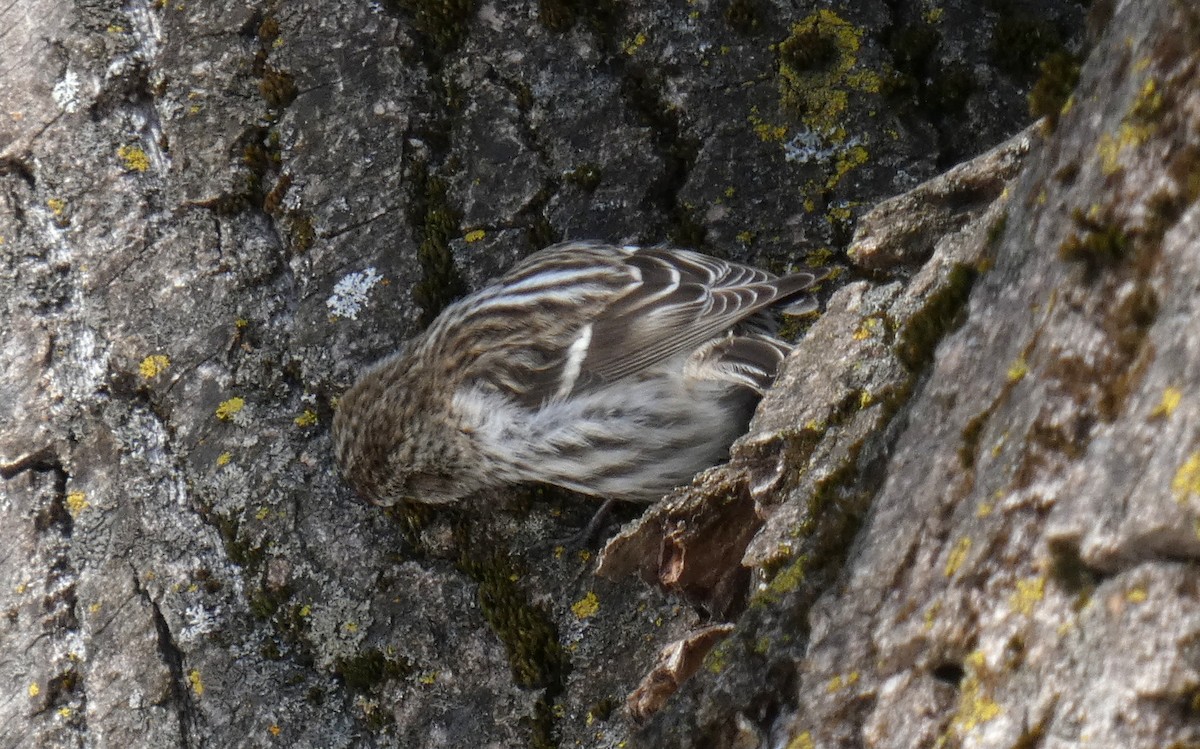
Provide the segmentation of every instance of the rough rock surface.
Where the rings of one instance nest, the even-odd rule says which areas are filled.
[[[1088,56],[1072,100],[989,155],[928,180],[1022,131],[1040,60],[1051,58],[1033,98],[1072,90],[1072,55],[1084,53],[1084,10],[1073,0],[815,5],[749,0],[679,4],[396,0],[358,4],[29,0],[0,11],[0,336],[0,746],[1034,746],[1188,746],[1197,736],[1195,524],[1200,493],[1196,353],[1200,170],[1200,19],[1183,0],[1093,3]],[[621,510],[628,527],[605,551],[605,577],[592,576],[595,559],[552,548],[591,515],[589,501],[535,489],[490,495],[454,512],[382,512],[359,503],[333,474],[327,428],[337,397],[361,367],[392,349],[455,297],[551,240],[673,241],[780,270],[806,263],[844,267],[819,318],[727,465],[654,507]]]

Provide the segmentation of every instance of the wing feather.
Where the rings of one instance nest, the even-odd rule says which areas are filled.
[[[799,304],[798,297],[822,275],[807,272],[778,278],[766,271],[688,251],[662,247],[642,248],[613,246],[597,242],[567,242],[547,248],[522,261],[492,285],[460,301],[433,325],[444,327],[429,337],[441,343],[441,354],[458,365],[446,368],[483,387],[500,390],[531,406],[561,398],[599,384],[633,376],[671,358],[691,354],[741,322],[754,323],[765,308],[788,301]]]

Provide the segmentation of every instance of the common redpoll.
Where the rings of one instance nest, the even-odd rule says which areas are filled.
[[[368,370],[341,399],[332,427],[336,456],[346,479],[368,500],[384,506],[403,500],[435,504],[455,502],[484,488],[524,482],[544,482],[602,498],[651,502],[727,456],[728,447],[745,429],[757,399],[772,382],[791,345],[774,337],[775,319],[768,308],[785,304],[792,315],[814,310],[817,302],[803,293],[824,274],[807,272],[783,276],[680,249],[621,247],[595,242],[565,242],[535,253],[492,284],[447,307],[425,332]]]

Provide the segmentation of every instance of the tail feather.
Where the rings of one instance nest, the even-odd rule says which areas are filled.
[[[760,394],[764,393],[772,384],[783,361],[793,348],[785,342],[765,334],[750,334],[716,339],[696,352],[687,363],[684,373],[699,380],[724,382],[749,388]]]

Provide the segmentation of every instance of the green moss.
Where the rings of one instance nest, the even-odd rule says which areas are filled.
[[[1110,211],[1097,208],[1086,212],[1077,207],[1072,213],[1072,220],[1075,227],[1060,245],[1058,251],[1059,257],[1065,261],[1082,263],[1092,277],[1102,269],[1115,265],[1125,257],[1131,246],[1130,238],[1124,229],[1113,218]]]
[[[250,595],[249,604],[250,611],[256,618],[264,620],[271,619],[280,608],[292,595],[292,591],[288,585],[273,589],[265,588],[259,588]]]
[[[259,652],[260,656],[269,661],[277,661],[282,659],[283,655],[278,645],[279,644],[272,640],[260,647]]]
[[[368,649],[354,657],[337,659],[333,668],[334,673],[341,678],[343,682],[349,689],[360,692],[367,692],[378,685],[387,681],[405,677],[413,672],[413,665],[402,657],[389,656],[379,649]]]
[[[421,192],[416,201],[421,237],[417,258],[423,276],[413,289],[414,298],[421,309],[420,324],[427,326],[452,302],[466,293],[467,288],[456,267],[449,245],[450,241],[460,235],[458,214],[449,203],[446,184],[440,178],[428,175],[422,168],[416,185]]]
[[[669,233],[671,241],[678,246],[688,248],[700,248],[704,246],[707,234],[707,229],[687,208],[679,207],[673,213],[673,223]]]
[[[423,531],[429,524],[435,516],[435,510],[433,506],[410,502],[403,502],[386,508],[384,511],[391,519],[397,522],[405,541],[412,549],[421,550],[424,546],[421,536]]]
[[[746,35],[751,35],[759,31],[762,25],[762,10],[759,6],[758,0],[729,0],[724,13],[724,18],[727,24],[736,32]]]
[[[959,113],[963,110],[970,95],[976,87],[976,82],[969,66],[961,62],[951,62],[941,66],[939,73],[931,78],[931,84],[925,88],[921,100],[925,111],[935,115],[951,115]]]
[[[936,119],[961,112],[977,83],[969,67],[962,62],[941,60],[934,54],[942,41],[942,35],[932,23],[914,23],[900,26],[885,36],[884,43],[892,58],[892,69],[882,77],[881,90],[890,97],[908,99],[920,111]]]
[[[1075,56],[1063,50],[1057,50],[1039,63],[1040,74],[1028,97],[1031,116],[1038,118],[1045,117],[1052,128],[1056,125],[1059,117],[1078,82],[1080,71],[1080,60]]]
[[[561,32],[567,31],[575,24],[577,16],[576,3],[571,0],[538,0],[538,21],[544,27],[552,31]]]
[[[505,646],[514,679],[518,685],[526,688],[549,687],[560,684],[566,664],[566,659],[558,640],[556,627],[544,609],[531,603],[516,581],[520,578],[510,559],[498,555],[479,559],[464,556],[459,563],[460,568],[479,584],[479,603],[486,619]]]
[[[933,25],[924,23],[902,25],[891,30],[885,35],[884,44],[891,56],[892,68],[882,79],[882,92],[893,97],[908,96],[915,100],[918,96],[935,50],[941,41],[941,35]]]
[[[390,0],[393,4],[407,14],[411,20],[413,28],[429,42],[436,54],[442,55],[456,48],[466,36],[469,24],[476,12],[476,0]]]
[[[277,109],[285,108],[293,102],[298,94],[298,90],[293,77],[289,73],[271,68],[267,68],[259,82],[259,88],[260,94],[270,107]]]
[[[299,254],[303,253],[311,247],[316,237],[315,228],[311,214],[304,212],[295,212],[290,215],[290,222],[288,236],[292,252]]]
[[[794,559],[775,574],[764,590],[756,595],[758,602],[778,603],[782,600],[785,594],[797,589],[805,581],[808,557],[803,555]]]
[[[896,354],[909,371],[915,373],[924,369],[932,360],[937,344],[947,335],[959,326],[963,320],[962,314],[978,274],[976,270],[964,264],[956,264],[950,271],[945,285],[926,300],[926,304],[909,319],[900,332],[900,339],[896,347]]]
[[[995,246],[1003,236],[1007,225],[1008,215],[1007,211],[1004,211],[988,226],[986,234],[986,243],[989,248],[994,248]]]
[[[565,689],[565,676],[569,663],[558,639],[557,629],[548,612],[542,606],[533,604],[518,584],[520,574],[509,557],[480,550],[491,549],[492,545],[470,540],[466,525],[459,525],[456,529],[462,553],[457,563],[458,568],[477,583],[480,606],[486,620],[505,647],[515,684],[525,688],[541,688],[545,691],[535,704],[534,713],[522,721],[530,733],[530,746],[556,747],[553,701]]]
[[[212,515],[224,546],[227,558],[239,566],[253,571],[259,569],[265,557],[265,550],[263,544],[253,546],[239,538],[240,522],[236,517],[219,514]]]
[[[268,47],[278,38],[280,31],[278,20],[274,16],[268,15],[259,23],[256,34],[262,46]]]
[[[536,251],[544,248],[559,240],[561,236],[550,222],[544,215],[537,213],[532,217],[526,230],[529,248]]]
[[[1063,40],[1055,26],[1048,21],[1031,18],[1010,0],[992,0],[989,4],[997,13],[990,50],[991,59],[1000,69],[1013,76],[1024,79],[1032,78],[1037,70],[1038,63],[1064,48]]]
[[[283,200],[291,186],[293,179],[290,174],[285,173],[280,175],[272,189],[267,193],[263,200],[262,207],[265,212],[273,215],[278,213],[281,209]]]
[[[537,700],[534,705],[534,715],[522,721],[530,734],[529,749],[559,749],[559,742],[555,735],[555,728],[556,722],[552,703],[544,697]]]
[[[273,165],[270,155],[261,142],[254,141],[246,144],[243,148],[242,157],[242,163],[252,172],[256,174],[265,174]]]

